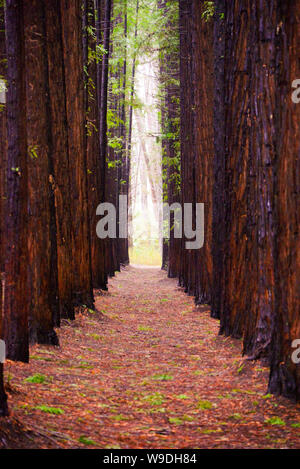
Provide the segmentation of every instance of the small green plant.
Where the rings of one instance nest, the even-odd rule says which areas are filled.
[[[38,405],[40,406],[36,406],[35,409],[40,410],[43,412],[48,413],[54,415],[60,415],[64,414],[64,411],[62,409],[53,407],[50,407],[46,405]]]
[[[262,398],[263,399],[267,400],[268,399],[272,398],[273,397],[272,394],[265,394],[267,395],[263,395]]]
[[[30,383],[42,384],[43,383],[49,381],[49,377],[48,379],[47,376],[38,373],[36,374],[35,374],[26,378],[24,381]]]
[[[219,429],[199,429],[200,432],[204,434],[210,434],[222,432],[222,429],[218,428]]]
[[[204,410],[208,410],[213,408],[213,403],[209,402],[211,401],[203,400],[199,400],[197,404],[197,408],[200,409]]]
[[[101,339],[100,335],[93,333],[89,334],[89,336],[93,338],[95,340],[100,340]]]
[[[164,397],[161,393],[157,392],[151,395],[148,395],[143,398],[143,400],[151,404],[151,405],[155,405],[160,406],[165,401]]]
[[[184,400],[189,398],[188,397],[186,394],[185,394],[180,394],[176,396],[177,398],[178,399]]]
[[[242,418],[241,414],[237,413],[232,414],[229,418],[230,418],[234,420],[241,420]]]
[[[54,361],[50,358],[37,355],[32,355],[31,354],[30,359],[34,360],[47,361]]]
[[[124,421],[128,420],[128,417],[125,416],[121,414],[116,414],[118,415],[112,415],[109,417],[113,420],[118,421]]]
[[[281,418],[277,417],[272,417],[267,419],[266,418],[265,423],[273,425],[276,425],[285,426],[286,424]]]
[[[97,443],[91,439],[84,436],[80,436],[78,440],[81,443],[88,446],[95,446]]]
[[[138,326],[138,330],[141,331],[153,331],[153,329],[149,326]]]
[[[175,417],[169,417],[169,421],[171,424],[180,425],[184,424],[184,421],[182,419]]]
[[[293,423],[292,422],[291,427],[296,428],[300,428],[300,423],[299,422],[297,423]]]
[[[159,375],[154,375],[153,378],[155,380],[164,381],[173,380],[173,376],[172,375],[164,374],[157,374]]]

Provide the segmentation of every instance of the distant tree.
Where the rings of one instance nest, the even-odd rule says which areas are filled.
[[[105,267],[105,241],[98,238],[96,234],[96,226],[97,222],[96,209],[103,196],[102,189],[101,168],[99,140],[99,122],[98,101],[100,97],[99,81],[97,78],[97,69],[101,75],[101,67],[103,52],[103,38],[101,37],[101,15],[103,15],[103,8],[101,3],[96,8],[93,0],[85,2],[83,29],[84,45],[84,77],[85,85],[86,129],[87,173],[88,195],[88,204],[90,224],[91,250],[93,287],[107,289],[107,277]],[[96,31],[98,26],[100,31]]]

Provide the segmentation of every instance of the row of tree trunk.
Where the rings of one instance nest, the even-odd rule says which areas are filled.
[[[292,81],[300,77],[297,49],[300,38],[300,0],[240,0],[207,2],[196,0],[180,0],[181,160],[181,202],[205,203],[205,242],[201,250],[187,250],[182,239],[180,258],[179,282],[188,293],[195,296],[197,303],[210,304],[213,317],[220,319],[220,333],[243,339],[243,352],[254,359],[263,358],[270,364],[269,390],[296,399],[300,398],[300,369],[292,360],[292,340],[300,339],[299,254],[300,127],[300,105],[292,101]]]
[[[6,343],[7,359],[29,362],[29,343],[59,344],[55,328],[59,326],[61,318],[74,319],[78,307],[94,308],[94,288],[106,289],[107,273],[113,273],[107,262],[109,244],[96,236],[96,207],[106,199],[107,113],[108,75],[112,2],[108,0],[86,0],[82,4],[81,0],[7,0],[0,13],[0,75],[7,80],[6,105],[1,107],[0,117],[1,185],[0,218],[1,222],[0,241],[1,295],[0,336]],[[0,414],[7,414],[6,398],[3,385],[3,367],[0,363]]]
[[[180,113],[179,56],[179,39],[178,35],[179,21],[179,12],[178,3],[171,4],[165,0],[159,0],[158,5],[164,19],[164,27],[165,33],[160,39],[159,62],[159,91],[161,135],[163,191],[163,202],[167,203],[171,206],[180,202],[180,147],[179,143]],[[175,237],[174,211],[170,211],[170,220],[163,220],[164,229],[169,224],[170,231],[169,237],[163,239],[162,252],[162,268],[167,271],[170,278],[178,277],[179,273],[181,240]]]

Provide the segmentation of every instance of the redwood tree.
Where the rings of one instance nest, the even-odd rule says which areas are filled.
[[[3,272],[4,267],[3,264],[3,239],[2,235],[3,225],[2,226],[4,214],[3,210],[5,197],[5,182],[6,160],[6,155],[7,151],[6,146],[6,106],[0,106],[0,152],[1,156],[0,167],[0,219],[1,217],[0,225],[0,255],[1,277],[2,283],[1,281],[0,319],[0,339],[3,340],[2,319],[3,310],[2,297],[2,290],[3,282],[5,278]],[[5,33],[4,14],[4,9],[2,3],[0,6],[0,77],[3,78],[6,76],[6,65]],[[7,397],[5,393],[3,379],[3,364],[0,362],[0,416],[8,415],[7,401]]]
[[[47,57],[49,97],[49,119],[51,119],[51,160],[52,164],[51,179],[51,185],[54,192],[55,202],[56,231],[59,309],[59,315],[54,318],[56,327],[60,325],[60,317],[74,319],[75,315],[74,306],[74,285],[73,258],[74,234],[72,230],[73,217],[70,178],[70,163],[69,156],[68,131],[66,104],[66,86],[65,82],[61,16],[59,0],[44,0]]]
[[[25,43],[27,126],[28,164],[28,188],[29,192],[28,221],[29,277],[30,305],[29,326],[30,338],[31,342],[58,344],[58,340],[53,327],[54,323],[53,318],[59,316],[57,270],[56,225],[53,186],[52,135],[47,57],[46,25],[45,18],[44,1],[36,0],[24,0]]]
[[[28,160],[26,126],[26,104],[24,34],[23,0],[6,0],[5,21],[8,89],[7,94],[7,138],[8,144],[7,155],[5,221],[3,236],[5,240],[5,296],[4,307],[5,315],[3,320],[4,332],[8,358],[27,362],[29,357],[28,340],[28,308],[29,304],[28,291],[28,248],[27,244],[28,234],[28,211],[27,166]]]
[[[87,175],[86,154],[84,142],[85,122],[84,101],[83,66],[82,33],[82,12],[80,0],[64,0],[60,2],[62,19],[64,66],[66,94],[66,109],[68,136],[68,148],[71,197],[72,225],[72,244],[73,292],[75,304],[93,307],[93,299],[90,244],[90,229],[88,215],[87,184]]]
[[[96,211],[98,205],[101,201],[102,191],[102,174],[100,160],[99,133],[99,121],[98,102],[100,93],[99,86],[99,82],[97,78],[97,70],[101,71],[101,58],[100,47],[102,43],[101,32],[101,14],[104,14],[100,4],[96,11],[93,0],[85,2],[84,23],[83,27],[84,39],[84,56],[85,102],[87,118],[86,129],[87,165],[88,202],[90,225],[91,249],[93,283],[93,287],[107,289],[107,276],[105,270],[105,242],[97,237],[96,232],[96,226],[97,222]],[[99,27],[98,36],[92,32],[94,27]]]
[[[300,267],[299,215],[300,173],[300,148],[299,144],[300,126],[300,105],[293,102],[291,96],[292,90],[291,83],[300,76],[299,51],[300,29],[300,5],[298,1],[293,0],[289,2],[280,2],[277,12],[277,45],[279,54],[276,61],[277,69],[276,107],[277,113],[276,125],[275,196],[274,210],[275,214],[275,268],[276,276],[275,316],[276,326],[273,331],[270,381],[269,386],[270,392],[280,393],[290,398],[300,400],[300,378],[299,365],[292,358],[292,354],[295,350],[292,345],[293,341],[300,338],[300,323],[299,319],[300,303],[299,285]]]

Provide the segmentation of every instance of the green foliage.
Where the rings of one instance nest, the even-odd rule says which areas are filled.
[[[152,405],[158,406],[162,405],[165,401],[165,399],[163,395],[161,393],[157,392],[152,395],[148,395],[143,398],[143,402],[144,401]]]
[[[209,21],[214,15],[215,13],[215,2],[213,1],[205,1],[204,4],[204,10],[201,15],[202,17],[205,21]]]
[[[206,22],[210,21],[214,16],[216,11],[216,6],[214,1],[205,1],[204,4],[204,9],[201,16]],[[219,18],[223,20],[225,16],[225,14],[224,13],[220,13],[219,16]]]
[[[154,375],[153,378],[155,380],[164,381],[173,380],[173,376],[172,375],[164,374],[156,374],[158,375]]]
[[[168,189],[170,185],[173,187],[172,192],[175,195],[180,193],[180,107],[179,55],[179,37],[178,30],[179,14],[177,2],[167,2],[165,7],[160,12],[161,32],[159,36],[160,85],[159,86],[158,97],[160,104],[160,110],[159,114],[162,132],[159,138],[162,148],[163,199],[168,203]]]
[[[265,394],[267,395],[263,395],[262,398],[263,399],[267,400],[268,399],[272,398],[273,397],[272,394]]]
[[[78,440],[81,443],[87,446],[93,446],[97,445],[97,443],[91,439],[84,436],[80,436]]]
[[[50,380],[44,375],[38,373],[36,374],[35,374],[26,378],[24,381],[26,382],[33,383],[41,384]]]
[[[32,145],[34,146],[29,146],[28,148],[28,152],[29,156],[33,159],[37,159],[38,157],[37,151],[39,147],[37,146],[39,145]]]
[[[138,330],[141,331],[153,331],[153,329],[151,327],[147,326],[140,326],[142,325],[138,326]]]
[[[169,417],[169,421],[171,424],[180,425],[184,424],[184,421],[182,419],[175,417]]]
[[[210,434],[222,432],[223,431],[219,428],[220,429],[199,429],[200,432],[204,434]]]
[[[188,396],[185,394],[181,394],[176,396],[178,400],[179,399],[184,400],[188,399]]]
[[[241,414],[237,413],[232,414],[229,418],[230,418],[234,420],[242,420],[242,418]]]
[[[267,419],[266,418],[265,423],[272,425],[274,425],[285,426],[286,424],[281,418],[277,417],[272,417]]]
[[[140,63],[158,57],[159,61],[166,62],[171,53],[176,59],[176,70],[179,71],[179,32],[178,25],[179,15],[178,2],[167,1],[163,8],[159,8],[157,1],[139,2],[138,18],[136,14],[137,0],[127,0],[127,2],[114,2],[111,40],[113,45],[109,63],[109,91],[107,121],[108,127],[108,145],[110,149],[108,161],[108,168],[113,170],[116,166],[116,157],[122,161],[126,152],[126,142],[124,129],[127,135],[129,124],[129,108],[143,110],[145,104],[140,102],[134,92],[132,100],[132,67],[135,62],[136,69]],[[161,85],[158,95],[159,102],[158,115],[162,116],[162,109],[167,104],[163,103],[166,88],[174,89],[170,100],[176,108],[176,115],[161,122],[163,127],[161,135],[156,138],[162,143],[168,141],[172,152],[172,157],[163,156],[163,178],[167,185],[167,180],[180,190],[180,152],[179,135],[180,131],[179,94],[179,81],[176,74],[160,74]],[[121,118],[121,109],[125,104],[125,122]],[[123,74],[124,60],[126,60],[126,75]],[[168,168],[172,168],[172,176],[168,175]],[[126,35],[124,29],[126,18]],[[135,35],[136,26],[139,32]]]
[[[211,401],[203,400],[199,400],[197,404],[197,408],[203,410],[209,410],[213,408],[213,403],[209,402]]]
[[[117,421],[117,422],[121,421],[125,421],[128,420],[128,417],[121,414],[116,414],[118,415],[112,415],[109,417],[113,420]]]
[[[50,407],[46,405],[39,405],[34,408],[43,412],[48,413],[54,415],[60,415],[64,414],[64,411],[62,409],[53,407]]]
[[[11,167],[11,171],[15,173],[19,176],[21,176],[21,171],[19,167]]]

